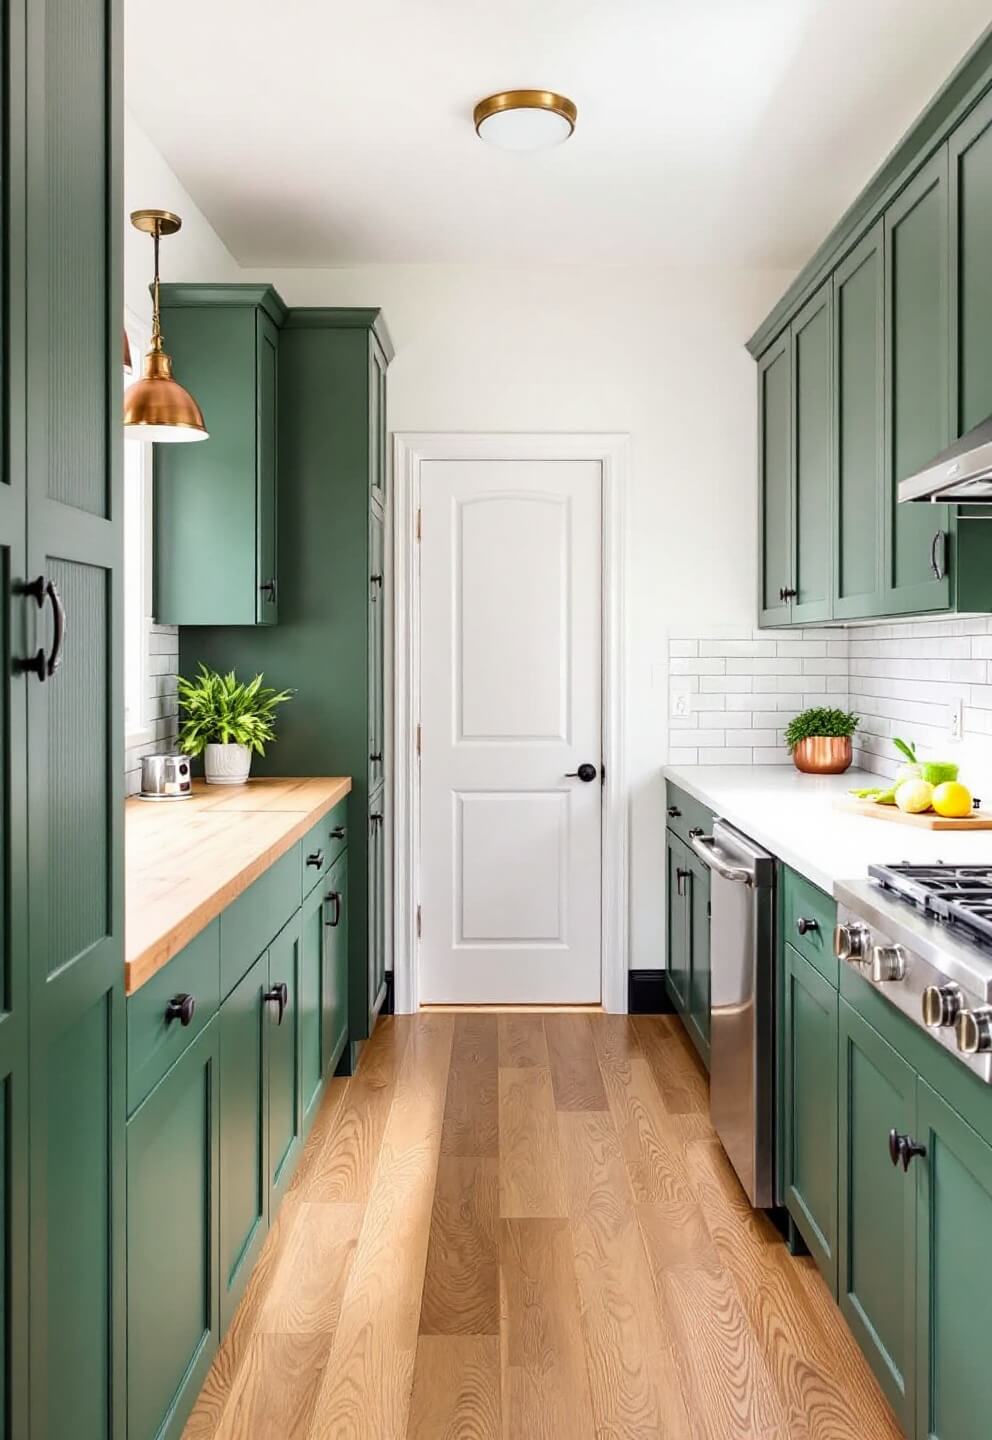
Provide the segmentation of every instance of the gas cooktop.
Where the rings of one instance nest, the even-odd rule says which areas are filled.
[[[992,947],[992,865],[919,865],[903,864],[869,866],[869,876],[882,888],[912,903],[928,917],[951,925],[967,933],[979,944]]]

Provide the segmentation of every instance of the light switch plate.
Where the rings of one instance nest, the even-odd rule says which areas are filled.
[[[949,703],[949,722],[950,740],[957,742],[963,740],[963,700],[959,697]]]
[[[674,680],[670,687],[670,713],[672,717],[687,717],[691,712],[691,693],[689,687]]]

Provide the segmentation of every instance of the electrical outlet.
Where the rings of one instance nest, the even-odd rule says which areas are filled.
[[[949,704],[949,721],[950,739],[955,742],[960,742],[963,738],[963,700],[959,697]]]
[[[691,693],[688,686],[673,681],[670,690],[670,714],[674,717],[687,717],[691,712]]]

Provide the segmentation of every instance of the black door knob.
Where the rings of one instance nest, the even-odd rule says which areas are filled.
[[[819,927],[817,920],[812,918],[799,917],[796,922],[796,929],[800,935],[805,935],[809,933],[817,931]]]
[[[195,997],[187,992],[175,996],[167,1002],[164,1016],[166,1024],[178,1019],[183,1028],[189,1027],[195,1013]]]
[[[588,762],[584,762],[578,766],[577,772],[566,772],[566,778],[578,778],[585,783],[589,783],[596,779],[598,772],[597,767],[593,764]]]
[[[888,1146],[891,1163],[895,1166],[902,1162],[904,1172],[908,1170],[912,1159],[916,1157],[925,1157],[927,1153],[926,1147],[905,1134],[901,1134],[893,1128],[889,1133],[888,1140]]]
[[[278,982],[263,994],[263,1001],[267,1003],[275,1003],[278,1007],[278,1016],[277,1023],[281,1026],[288,1003],[288,986],[286,982]]]

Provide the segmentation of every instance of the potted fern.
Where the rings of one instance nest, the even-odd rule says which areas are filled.
[[[852,762],[852,737],[860,722],[854,713],[826,707],[812,707],[795,716],[786,727],[785,740],[791,752],[797,769],[804,773],[839,774],[847,770]]]
[[[178,700],[183,716],[180,727],[179,744],[183,752],[193,757],[203,755],[206,782],[216,784],[242,784],[248,780],[252,753],[264,754],[266,744],[275,738],[275,710],[293,696],[289,689],[279,692],[263,685],[263,676],[257,673],[251,681],[240,682],[233,671],[223,675],[201,664],[195,679],[178,678]]]

